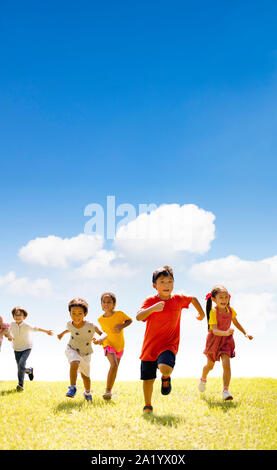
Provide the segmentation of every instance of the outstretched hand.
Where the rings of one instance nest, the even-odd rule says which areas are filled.
[[[101,339],[92,338],[92,342],[96,345],[102,345],[103,344],[103,340],[100,338]]]
[[[152,306],[152,312],[159,312],[163,310],[165,305],[165,302],[163,301],[161,301],[157,303]]]
[[[203,314],[199,312],[196,317],[196,319],[200,321],[204,319],[202,318],[205,318],[205,314],[203,317]]]

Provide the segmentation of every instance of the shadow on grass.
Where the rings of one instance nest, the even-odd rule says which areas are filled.
[[[236,407],[240,404],[237,402],[235,402],[231,400],[224,401],[220,400],[214,400],[210,398],[204,397],[202,395],[201,399],[206,402],[210,409],[211,408],[221,408],[224,413],[226,413],[231,409],[238,408]]]
[[[80,411],[89,407],[95,408],[95,407],[116,406],[114,405],[116,404],[111,401],[108,402],[103,400],[102,401],[95,399],[94,398],[92,402],[87,402],[85,399],[81,400],[74,400],[70,398],[66,400],[65,400],[57,405],[54,409],[54,412],[57,413],[62,412],[71,413],[75,410]]]
[[[0,396],[4,396],[13,394],[17,394],[18,393],[16,389],[14,388],[15,389],[5,390],[0,392]]]
[[[152,414],[150,415],[147,414],[143,415],[143,418],[148,421],[152,424],[160,426],[175,427],[177,427],[179,423],[184,423],[184,418],[178,416],[170,415],[163,415],[159,416],[159,415]]]

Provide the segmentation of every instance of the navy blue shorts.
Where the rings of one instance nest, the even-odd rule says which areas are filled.
[[[156,377],[156,373],[158,366],[158,364],[162,363],[174,368],[175,364],[175,355],[172,351],[168,350],[161,352],[156,361],[146,361],[142,360],[141,363],[141,380],[148,380],[155,379]]]

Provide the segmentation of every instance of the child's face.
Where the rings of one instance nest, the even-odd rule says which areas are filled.
[[[70,315],[74,323],[74,324],[78,325],[82,323],[84,319],[85,315],[84,309],[82,307],[78,307],[74,306],[75,307],[71,307],[70,311]]]
[[[108,313],[112,311],[114,308],[115,304],[112,298],[108,296],[104,296],[101,302],[102,309],[103,311]]]
[[[226,291],[222,292],[219,292],[213,300],[214,300],[218,308],[225,309],[227,306],[229,302],[229,296],[228,292],[224,292]]]
[[[174,284],[174,282],[171,276],[160,276],[153,285],[153,287],[157,290],[159,297],[164,298],[169,298],[173,290]]]
[[[23,312],[19,311],[16,311],[13,316],[14,319],[16,323],[20,324],[25,318]]]

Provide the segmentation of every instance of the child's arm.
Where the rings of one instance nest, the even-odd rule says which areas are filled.
[[[243,328],[240,324],[236,319],[237,318],[233,318],[233,323],[244,335],[245,336],[249,339],[252,340],[253,338],[253,336],[247,334]]]
[[[138,321],[142,321],[152,314],[154,312],[158,312],[163,310],[164,308],[165,303],[166,302],[162,301],[155,304],[148,308],[143,310],[139,310],[136,316],[136,318]]]
[[[37,331],[43,332],[51,336],[53,336],[53,331],[51,330],[46,330],[39,328],[37,328]]]
[[[96,325],[95,327],[95,331],[100,337],[99,339],[95,339],[95,338],[92,339],[93,343],[97,345],[97,344],[101,345],[106,338],[107,340],[107,336],[109,336],[104,332],[102,332]]]
[[[0,330],[0,338],[4,336],[8,337],[7,336],[7,332],[9,335],[10,331],[10,325],[8,324],[3,324],[2,322]]]
[[[10,341],[14,340],[14,339],[10,332],[9,328],[3,330],[3,335]]]
[[[114,331],[118,333],[124,328],[125,328],[131,324],[132,323],[132,319],[127,319],[129,320],[125,320],[125,322],[121,324],[118,324],[114,326]]]
[[[57,335],[57,336],[60,341],[64,335],[64,334],[69,333],[69,330],[66,330],[61,333]]]
[[[234,329],[229,329],[225,331],[224,330],[220,330],[217,328],[217,324],[212,324],[214,325],[211,325],[212,330],[214,335],[219,336],[229,336],[233,334],[234,333]]]
[[[198,315],[196,317],[197,320],[203,320],[204,317],[205,319],[205,314],[197,298],[193,296],[191,302],[194,307],[195,307],[198,312]]]

